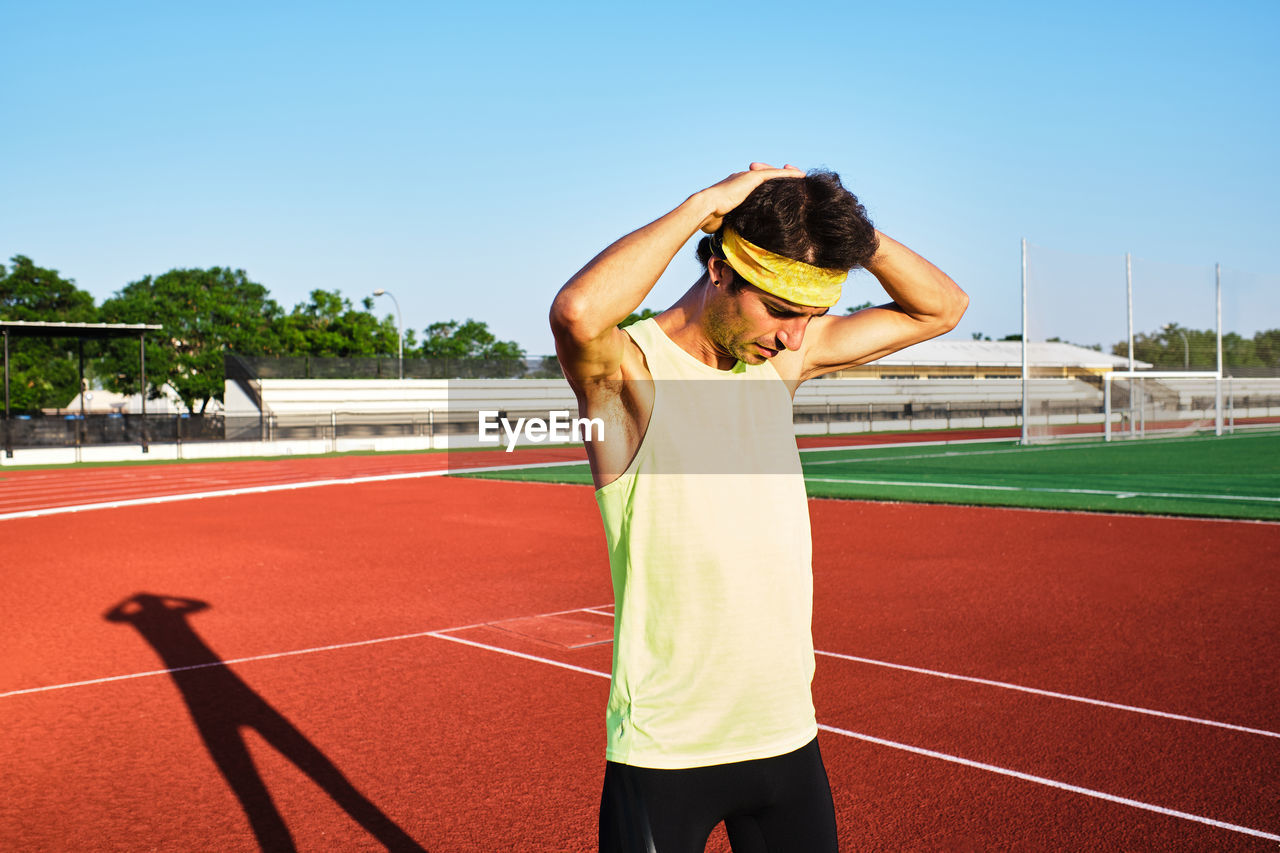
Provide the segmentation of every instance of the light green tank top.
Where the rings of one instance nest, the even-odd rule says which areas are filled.
[[[810,691],[813,674],[811,540],[807,503],[793,429],[791,397],[772,364],[738,365],[726,372],[704,364],[677,346],[651,318],[626,329],[644,354],[655,381],[654,409],[638,452],[622,476],[595,492],[607,537],[616,608],[613,672],[607,712],[608,760],[642,767],[683,768],[777,756],[802,747],[818,733]]]

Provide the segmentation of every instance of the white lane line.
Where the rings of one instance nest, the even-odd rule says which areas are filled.
[[[29,510],[0,512],[0,521],[72,513],[91,510],[120,508],[216,497],[267,493],[291,489],[350,484],[479,472],[494,472],[588,464],[585,459],[538,463],[517,463],[507,465],[371,475],[334,479],[297,481],[224,489],[183,492],[167,495],[136,498],[119,498],[120,492],[147,490],[148,484],[139,482],[136,474],[123,479],[93,484],[92,490],[115,495],[116,499],[45,507]],[[868,447],[891,447],[924,446],[990,441],[1006,441],[1010,439],[979,439],[973,440],[874,445]],[[5,488],[6,496],[21,497],[22,483],[34,479],[46,479],[54,475],[36,475],[24,478],[13,489]],[[807,448],[800,452],[822,452],[851,449],[847,447]],[[238,479],[242,482],[257,479],[255,472]],[[69,490],[61,489],[54,494],[64,493]],[[41,493],[50,498],[47,489]],[[150,475],[157,480],[160,475]]]
[[[1132,446],[1129,441],[1103,442],[1096,440],[1072,444],[1055,444],[1031,446],[1016,446],[993,450],[953,451],[907,455],[892,455],[861,457],[861,452],[884,448],[923,447],[946,445],[961,445],[1002,442],[1008,443],[1017,442],[1017,438],[976,439],[888,444],[847,445],[817,448],[803,448],[800,452],[844,451],[856,454],[844,459],[807,462],[808,465],[872,462],[978,455],[1025,454],[1029,453],[1112,448]],[[1222,441],[1224,437],[1208,436],[1157,440],[1160,446],[1185,443],[1201,443],[1209,441]],[[1226,436],[1231,439],[1239,436]]]
[[[1078,449],[1077,445],[1067,447],[1024,447],[993,450],[949,451],[930,453],[871,456],[851,456],[840,459],[823,459],[804,462],[807,466],[891,462],[906,460],[934,459],[1038,452],[1048,450],[1057,450]],[[845,451],[851,448],[838,448]]]
[[[208,479],[188,476],[165,478],[160,482],[133,479],[96,483],[63,483],[57,488],[18,489],[6,484],[0,484],[0,510],[12,507],[17,511],[36,503],[40,509],[66,505],[76,505],[156,496],[160,489],[171,495],[199,492],[221,491],[259,486],[281,486],[293,483],[303,483],[316,479],[315,473],[282,472],[275,476],[260,472],[252,472],[244,476],[213,478]],[[417,472],[364,470],[346,472],[345,478]]]
[[[964,758],[826,725],[820,723],[818,728],[823,731],[968,767],[1011,777],[1061,790],[1207,825],[1272,841],[1280,842],[1280,836],[1258,830],[1111,794]]]
[[[822,724],[818,724],[820,730],[878,745],[1006,776],[1082,795],[1273,841],[1280,842],[1280,836],[1258,830],[1111,794],[968,759]],[[437,634],[440,639],[449,640],[519,658],[608,679],[610,674],[576,666],[551,659],[443,635]]]
[[[299,489],[445,476],[453,474],[529,469],[584,464],[576,460],[471,468],[446,469],[295,482],[219,490],[210,490],[150,497],[51,507],[0,514],[0,521],[48,516],[95,510],[159,504],[219,497],[269,493]]]
[[[805,482],[881,485],[913,487],[924,487],[1001,491],[1023,491],[1021,487],[991,485],[962,484],[948,483],[929,483],[909,481],[863,479],[845,478],[819,478],[805,476]]]
[[[95,510],[160,504],[218,497],[258,494],[335,485],[343,485],[438,476],[450,473],[445,470],[375,476],[295,482],[220,490],[209,490],[167,495],[46,508],[0,514],[0,521],[24,518],[31,518]]]
[[[358,647],[375,645],[390,642],[438,635],[438,631],[425,631],[415,633],[280,652],[210,662],[181,667],[162,669],[38,687],[21,689],[0,693],[0,699],[23,695],[157,676],[180,672],[259,661],[284,658]]]
[[[450,633],[485,624],[414,633],[370,640],[330,645],[286,652],[260,655],[177,668],[159,670],[0,693],[0,699],[16,696],[167,674],[184,671],[273,659],[372,645],[400,640],[430,637],[466,645],[606,679],[610,678],[610,674],[538,656],[451,636]],[[1269,840],[1280,841],[1280,836],[1249,828],[1207,818],[1003,768],[830,726],[819,724],[819,728],[827,732],[958,764],[1170,816],[1176,817]],[[593,608],[579,608],[584,612]]]
[[[913,447],[930,447],[954,445],[959,446],[989,443],[1010,443],[1018,441],[1016,436],[1005,437],[973,439],[974,438],[943,440],[885,443],[829,445],[799,448],[799,453],[824,453],[841,451],[855,453],[880,449],[891,449]],[[820,437],[822,436],[797,436],[801,438]],[[889,455],[882,458],[902,458]],[[829,463],[815,463],[810,464],[830,464]]]
[[[547,664],[577,672],[602,677],[608,679],[612,676],[608,674],[550,659],[461,638],[449,635],[448,632],[435,632],[430,635],[436,638],[492,651],[519,658]]]
[[[967,682],[1063,700],[1087,704],[1140,714],[1280,739],[1280,732],[1276,732],[1176,714],[1157,710],[1035,688],[1009,683],[898,664],[838,653],[815,650],[817,655],[947,679]]]
[[[411,639],[417,639],[430,636],[442,639],[455,639],[441,635],[475,628],[486,627],[490,623],[477,623],[461,626],[315,647],[204,663],[181,667],[162,669],[9,691],[0,694],[0,699],[11,697],[122,681],[214,667],[290,657],[380,644]],[[538,616],[550,616],[581,612],[596,612],[591,608],[576,608]]]
[[[599,610],[610,605],[603,605],[599,606],[574,608],[543,614],[539,614],[532,618],[541,618],[580,613],[598,613]],[[451,633],[461,629],[445,629],[440,633]],[[599,615],[606,615],[613,616],[612,612]],[[510,621],[508,620],[495,620],[498,621]],[[511,617],[514,618],[524,618],[522,617]]]
[[[1129,498],[1137,496],[1159,498],[1203,500],[1228,500],[1252,502],[1280,502],[1280,496],[1250,496],[1197,493],[1137,492],[1113,490],[1007,486],[958,483],[944,483],[909,481],[844,478],[825,478],[805,477],[806,482],[859,484],[932,488],[1062,494],[1080,494]]]
[[[490,626],[492,622],[481,622],[441,629],[239,658],[175,668],[154,670],[16,690],[0,693],[0,699],[16,696],[163,675],[177,672],[296,656],[431,636],[503,652],[504,649],[445,635]],[[817,655],[952,680],[961,681],[1162,718],[1279,739],[1280,733],[1271,731],[1080,696],[1067,694],[971,676],[967,676],[815,649]],[[615,613],[608,609],[612,605],[599,605],[538,614],[534,618],[550,617],[584,612],[614,619]],[[535,661],[545,658],[529,657]]]

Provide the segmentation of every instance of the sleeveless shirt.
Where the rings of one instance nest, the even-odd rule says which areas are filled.
[[[653,411],[640,446],[623,475],[595,492],[606,534],[615,600],[613,670],[607,712],[607,760],[643,767],[675,769],[771,757],[801,748],[818,734],[810,690],[813,675],[811,537],[807,502],[794,434],[790,393],[770,362],[719,370],[697,360],[666,336],[655,320],[647,319],[625,329],[643,352],[655,383]]]

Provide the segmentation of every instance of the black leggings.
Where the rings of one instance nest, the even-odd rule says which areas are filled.
[[[836,823],[829,785],[816,739],[795,752],[771,758],[687,769],[659,770],[607,762],[600,812],[599,848],[602,853],[702,853],[711,832],[723,819],[734,853],[778,853],[782,851],[825,853],[837,850]]]

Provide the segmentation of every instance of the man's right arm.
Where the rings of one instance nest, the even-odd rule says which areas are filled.
[[[639,307],[679,250],[700,227],[706,216],[705,203],[695,194],[665,216],[615,242],[594,258],[565,284],[554,299],[549,316],[560,362],[569,381],[575,385],[616,376],[621,366],[626,336],[616,325]]]
[[[627,336],[616,325],[638,308],[680,249],[698,230],[713,231],[720,227],[723,217],[764,181],[776,177],[803,177],[803,172],[792,168],[776,169],[754,162],[748,171],[737,173],[689,198],[665,216],[624,237],[601,252],[561,288],[552,305],[550,319],[560,362],[570,383],[579,390],[591,382],[620,377]]]

